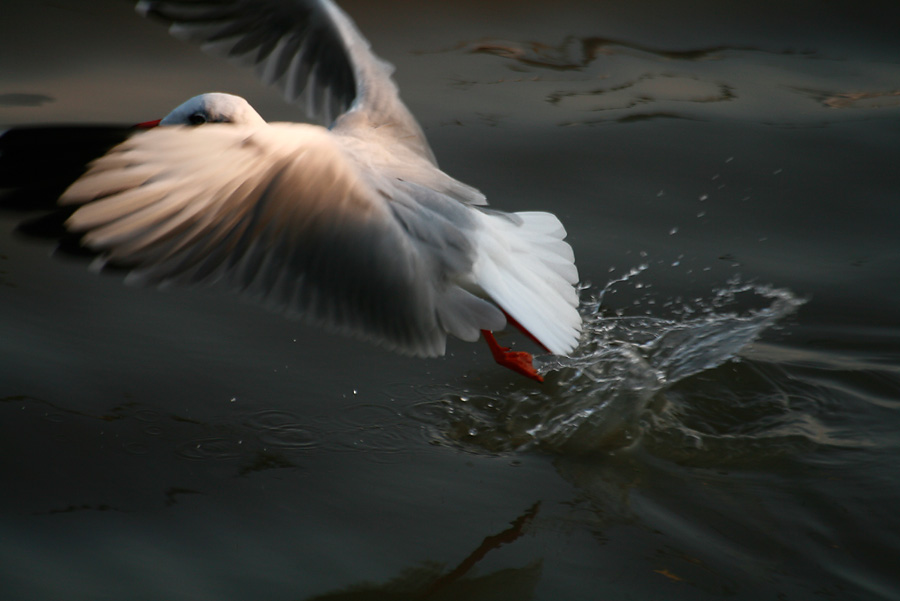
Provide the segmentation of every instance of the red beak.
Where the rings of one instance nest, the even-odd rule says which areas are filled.
[[[133,126],[134,128],[141,129],[150,129],[159,125],[161,120],[162,119],[158,119],[139,123]]]

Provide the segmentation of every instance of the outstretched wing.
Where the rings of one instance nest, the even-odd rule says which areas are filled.
[[[372,54],[368,43],[348,16],[330,0],[143,0],[136,5],[140,13],[156,17],[171,24],[170,31],[175,37],[200,43],[206,52],[252,66],[263,82],[280,88],[289,103],[306,103],[308,113],[330,124],[341,115],[352,112],[374,128],[388,125],[392,137],[434,163],[434,157],[418,124],[399,98],[397,88],[391,78],[393,67]]]
[[[150,284],[190,284],[222,280],[282,311],[418,356],[442,355],[447,332],[468,340],[477,338],[480,329],[501,329],[506,321],[496,307],[456,286],[460,275],[471,271],[473,247],[467,232],[476,225],[469,209],[439,192],[366,169],[341,138],[316,125],[276,124],[262,128],[210,124],[199,127],[161,127],[130,139],[94,163],[90,171],[67,190],[59,202],[81,206],[66,223],[69,229],[83,234],[82,243],[101,254],[103,260],[133,269],[128,278]]]

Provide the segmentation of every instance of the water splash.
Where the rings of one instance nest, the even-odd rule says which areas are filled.
[[[536,357],[536,367],[547,378],[544,386],[537,388],[516,387],[495,394],[445,394],[438,403],[445,421],[438,436],[449,443],[480,452],[508,452],[536,446],[556,452],[577,453],[628,446],[642,436],[642,415],[649,411],[661,391],[686,378],[735,359],[739,352],[782,318],[792,313],[804,302],[785,290],[731,281],[700,306],[686,306],[674,317],[609,315],[603,308],[603,297],[614,286],[637,276],[647,267],[641,266],[612,281],[581,304],[585,328],[581,343],[571,357]]]

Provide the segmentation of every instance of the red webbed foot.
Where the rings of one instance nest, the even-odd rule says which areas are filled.
[[[537,372],[532,363],[533,358],[530,353],[518,351],[512,351],[507,347],[502,347],[491,332],[487,330],[482,330],[482,333],[490,349],[495,360],[498,364],[524,376],[535,380],[539,382],[543,382],[543,377]]]

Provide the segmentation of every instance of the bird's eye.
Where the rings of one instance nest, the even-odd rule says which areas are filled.
[[[188,120],[189,124],[194,125],[200,125],[206,123],[207,119],[205,115],[201,113],[194,113],[189,116]]]

